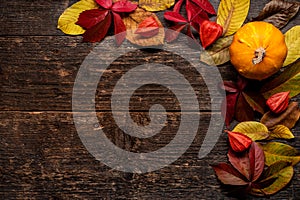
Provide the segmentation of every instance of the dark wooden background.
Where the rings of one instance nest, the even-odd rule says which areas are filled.
[[[155,172],[140,174],[125,173],[113,170],[96,160],[84,147],[76,131],[72,117],[72,107],[71,102],[73,85],[79,68],[82,62],[96,44],[81,43],[81,36],[68,36],[56,29],[58,16],[76,0],[52,0],[48,1],[32,0],[12,0],[8,1],[0,0],[0,6],[0,110],[0,199],[232,199],[233,197],[226,196],[215,176],[209,164],[226,161],[227,143],[225,133],[221,136],[211,153],[203,159],[198,159],[198,154],[207,126],[200,126],[198,133],[191,147],[175,162],[169,166]],[[145,61],[171,65],[182,71],[195,89],[200,101],[201,115],[203,122],[208,121],[211,115],[210,102],[205,85],[195,79],[195,71],[183,60],[167,52],[148,52],[138,51],[112,64],[113,68],[117,69],[106,72],[107,80],[99,83],[98,92],[106,87],[105,92],[98,93],[96,105],[98,116],[102,121],[106,135],[117,145],[124,149],[136,152],[145,152],[154,150],[167,144],[174,137],[178,123],[178,103],[172,94],[164,88],[144,88],[136,93],[131,102],[132,117],[142,125],[148,122],[148,107],[154,103],[160,103],[170,110],[168,117],[171,122],[168,127],[157,136],[147,140],[132,138],[122,133],[112,121],[110,109],[110,95],[114,82],[122,75],[122,67],[136,65]],[[300,199],[300,168],[298,164],[295,168],[295,174],[291,183],[283,190],[270,199]],[[268,0],[252,0],[248,20],[255,16]],[[224,79],[236,79],[236,73],[229,64],[218,67]],[[298,123],[294,129],[295,139],[288,143],[300,150],[300,127]],[[289,25],[282,30],[284,32],[300,22],[299,12]],[[212,0],[216,9],[219,1]]]

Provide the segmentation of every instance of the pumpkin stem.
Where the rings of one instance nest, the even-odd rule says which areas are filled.
[[[259,48],[255,50],[255,56],[252,60],[252,62],[254,65],[259,63],[262,62],[263,58],[265,57],[266,51],[263,47],[259,47]]]

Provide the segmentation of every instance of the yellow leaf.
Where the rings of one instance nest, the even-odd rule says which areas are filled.
[[[261,146],[264,151],[265,157],[265,163],[268,167],[269,166],[279,161],[282,161],[289,162],[293,165],[296,165],[299,161],[300,163],[300,157],[299,153],[296,149],[289,145],[277,142],[269,142],[266,144]]]
[[[169,8],[174,5],[175,1],[176,0],[139,0],[139,7],[144,8],[145,10],[154,12],[157,11],[165,10]]]
[[[232,131],[235,132],[239,132],[244,134],[252,139],[253,141],[266,139],[267,138],[269,137],[269,133],[268,129],[264,124],[254,121],[249,121],[245,122],[242,122],[237,125]]]
[[[292,132],[291,132],[289,128],[283,125],[277,125],[273,127],[272,128],[270,133],[270,137],[273,138],[286,139],[290,139],[294,138],[294,136]]]
[[[299,57],[300,59],[300,25],[293,27],[285,33],[285,41],[288,48],[288,53],[283,65],[284,66],[286,66],[292,63],[298,59]]]
[[[209,65],[220,65],[225,63],[229,61],[230,59],[229,51],[229,47],[232,42],[233,36],[227,36],[229,37],[224,37],[220,38],[210,47],[204,51],[200,54],[200,61],[201,61]]]
[[[145,9],[137,8],[136,10],[127,17],[123,18],[123,21],[126,27],[127,32],[126,39],[130,41],[131,43],[136,44],[142,46],[153,46],[162,45],[164,42],[164,38],[165,34],[164,31],[163,26],[156,15],[153,13],[143,10]],[[159,26],[159,33],[153,37],[147,38],[135,33],[138,27],[139,23],[140,23],[148,17],[151,17],[149,16],[153,16],[156,20]]]
[[[242,25],[246,18],[247,17],[250,5],[250,0],[221,0],[218,10],[217,17],[217,23],[221,25],[223,28],[223,35],[227,36],[230,35],[234,34]]]
[[[66,34],[75,35],[83,34],[86,31],[81,26],[74,24],[76,23],[81,12],[92,9],[98,8],[98,7],[97,3],[93,0],[81,0],[65,10],[59,18],[58,20],[58,24],[57,28],[58,28]]]

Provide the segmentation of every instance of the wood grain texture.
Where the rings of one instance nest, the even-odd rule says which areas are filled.
[[[219,114],[219,110],[212,111],[210,107],[210,98],[207,93],[207,89],[199,74],[183,59],[169,52],[161,51],[137,51],[129,53],[115,61],[105,73],[104,77],[98,85],[95,102],[99,122],[106,135],[114,144],[123,149],[134,152],[149,152],[161,148],[170,142],[178,130],[180,105],[172,92],[162,87],[148,86],[136,91],[130,102],[131,118],[140,125],[146,125],[149,121],[149,107],[154,104],[163,104],[167,109],[168,125],[158,134],[147,139],[134,138],[126,134],[117,127],[111,114],[110,97],[116,81],[134,66],[151,62],[169,65],[182,73],[195,89],[199,101],[201,122],[196,137],[188,150],[177,161],[162,169],[145,174],[126,173],[111,169],[96,159],[88,152],[80,139],[75,127],[72,110],[72,92],[75,79],[82,62],[97,44],[81,43],[81,36],[66,36],[56,28],[59,15],[77,0],[52,0],[48,1],[28,0],[29,1],[13,0],[0,2],[0,114],[0,199],[237,199],[226,194],[209,165],[226,161],[227,143],[227,136],[223,133],[209,155],[202,159],[198,159],[198,153],[207,130],[210,117]],[[292,182],[282,191],[269,199],[300,199],[300,167],[296,166]],[[247,21],[255,17],[268,0],[256,1],[252,0]],[[225,64],[219,68],[223,79],[236,79],[237,74],[231,65]],[[296,138],[288,143],[300,151],[300,127],[299,122],[293,130]],[[300,23],[300,13],[284,28],[283,32]],[[112,53],[109,46],[102,46],[109,57]],[[211,0],[216,9],[220,0]],[[179,41],[173,48],[182,48]],[[293,100],[300,102],[299,97]],[[95,126],[87,122],[87,126]],[[164,13],[160,12],[160,19]],[[162,20],[165,25],[169,23]],[[182,91],[183,97],[186,91]],[[186,111],[185,114],[192,114]]]

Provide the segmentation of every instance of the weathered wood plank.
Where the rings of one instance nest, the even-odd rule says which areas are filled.
[[[48,37],[0,37],[0,56],[2,57],[0,78],[2,99],[0,106],[2,110],[71,110],[72,91],[76,75],[82,62],[92,49],[94,45],[80,43],[78,37],[72,38],[46,36]],[[205,110],[210,110],[208,91],[205,88],[205,83],[194,69],[183,59],[170,52],[151,52],[138,50],[119,58],[105,72],[102,80],[99,84],[96,101],[101,101],[101,104],[97,105],[99,110],[110,110],[110,96],[117,81],[130,69],[137,65],[149,63],[158,63],[170,66],[182,73],[194,88],[198,97],[201,102],[200,109]],[[146,98],[152,95],[156,95],[158,99],[164,99],[166,104],[174,105],[170,94],[165,92],[165,89],[157,87],[150,87],[149,90],[139,90],[138,95]],[[224,66],[219,68],[223,78],[228,79],[236,76],[236,73],[231,66]],[[114,52],[107,46],[103,45],[101,48],[109,55]],[[173,48],[182,48],[180,43]],[[182,91],[182,96],[185,96],[185,87]],[[97,67],[92,69],[97,73]],[[126,89],[122,92],[127,93]],[[195,63],[199,61],[194,59]],[[165,99],[171,99],[169,102]],[[190,51],[189,49],[183,51]]]
[[[207,128],[205,126],[200,127],[197,136],[187,152],[171,165],[157,171],[143,174],[137,174],[125,173],[113,170],[93,158],[85,148],[76,132],[72,119],[72,113],[60,112],[0,112],[0,153],[1,157],[0,162],[1,177],[0,188],[0,199],[22,199],[26,198],[41,199],[94,199],[98,198],[109,199],[163,199],[187,199],[229,199],[222,190],[209,165],[215,163],[226,161],[227,142],[224,133],[219,139],[212,152],[202,160],[197,157],[201,142]],[[107,116],[103,118],[108,126],[107,136],[113,139],[118,146],[128,150],[146,149],[155,143],[149,143],[122,137],[117,137],[119,130],[110,124],[111,118]],[[295,199],[299,198],[300,170],[296,165],[294,179],[286,189],[271,198],[272,199]],[[176,119],[169,129],[158,134],[162,136],[157,144],[169,143],[169,135],[176,134]],[[295,129],[296,139],[289,143],[297,148],[300,149],[300,126]],[[210,113],[202,113],[203,122],[209,122]],[[107,113],[98,113],[100,118]]]

